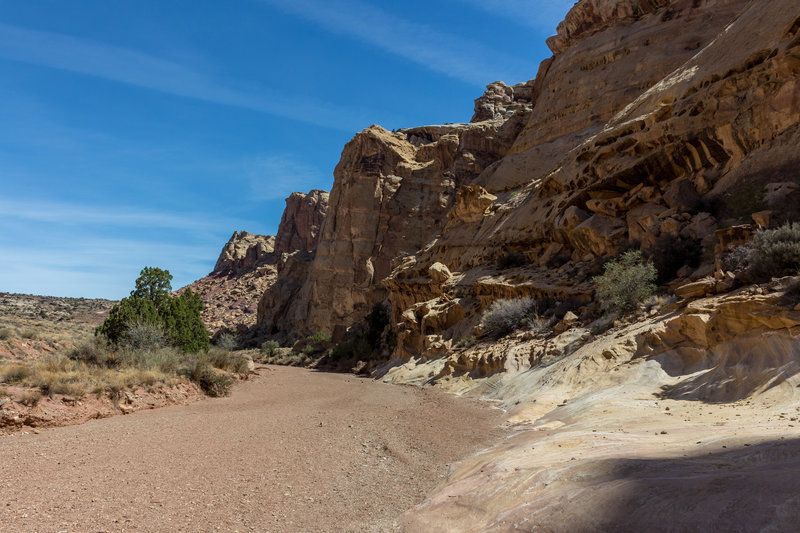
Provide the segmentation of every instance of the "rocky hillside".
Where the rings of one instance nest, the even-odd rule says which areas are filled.
[[[183,288],[179,292],[189,288],[200,296],[205,305],[202,315],[207,328],[213,333],[223,330],[245,333],[255,325],[259,300],[265,291],[274,285],[279,271],[293,255],[312,253],[316,246],[322,221],[328,211],[328,192],[313,189],[307,194],[294,192],[286,200],[286,207],[276,236],[253,235],[245,231],[235,232],[223,248],[212,272],[207,276]]]

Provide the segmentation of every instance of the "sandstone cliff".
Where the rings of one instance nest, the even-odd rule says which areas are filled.
[[[202,315],[206,327],[213,333],[223,329],[242,333],[255,326],[259,301],[264,293],[275,284],[280,266],[291,253],[313,251],[319,234],[319,227],[327,212],[328,204],[328,193],[318,190],[313,190],[306,194],[294,192],[286,201],[286,207],[276,236],[253,235],[245,231],[235,232],[223,248],[212,272],[207,276],[182,289],[189,288],[200,296],[205,305]]]
[[[295,338],[320,330],[339,333],[363,317],[375,302],[389,300],[402,338],[397,356],[442,352],[452,340],[468,334],[481,310],[495,299],[523,294],[589,301],[593,288],[585,282],[603,260],[632,244],[649,250],[661,234],[698,241],[713,248],[713,232],[736,216],[726,203],[742,183],[753,182],[760,187],[789,179],[777,169],[794,165],[795,152],[786,150],[797,136],[797,52],[794,10],[778,2],[763,8],[744,0],[580,1],[549,42],[555,56],[543,62],[535,80],[512,87],[496,81],[476,103],[473,123],[405,129],[393,134],[373,125],[346,145],[334,175],[330,215],[322,224],[317,254],[289,276],[291,301],[271,295],[260,306],[259,325]],[[526,264],[510,270],[496,267],[507,254],[523,255]],[[447,279],[433,280],[430,271],[437,263],[447,267]]]

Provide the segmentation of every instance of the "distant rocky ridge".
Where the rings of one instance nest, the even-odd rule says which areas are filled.
[[[223,248],[212,272],[207,276],[183,288],[179,292],[189,288],[200,296],[205,305],[202,315],[204,322],[213,334],[221,330],[244,333],[255,325],[258,305],[263,293],[275,283],[280,266],[294,253],[308,253],[314,251],[319,233],[319,226],[328,209],[328,192],[313,189],[307,194],[295,192],[286,200],[286,207],[276,236],[254,235],[246,231],[235,232]]]

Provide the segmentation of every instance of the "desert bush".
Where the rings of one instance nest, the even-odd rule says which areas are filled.
[[[525,327],[538,334],[542,334],[551,331],[553,326],[558,323],[558,319],[555,316],[548,320],[547,318],[536,316],[531,316],[523,319],[521,322],[522,327]]]
[[[20,337],[31,340],[39,340],[39,333],[34,329],[30,328],[26,328],[19,332]]]
[[[226,332],[221,334],[220,334],[216,341],[216,346],[224,350],[233,351],[238,347],[238,341],[235,335]]]
[[[104,367],[109,367],[116,366],[119,362],[115,354],[109,348],[108,343],[104,336],[100,335],[80,343],[68,351],[66,355],[70,360],[85,362],[83,363]]]
[[[475,340],[472,336],[468,336],[461,339],[455,344],[455,348],[466,348],[471,346],[475,344]]]
[[[213,368],[208,359],[202,355],[194,356],[188,368],[188,377],[193,381],[198,384],[203,391],[210,396],[215,397],[227,396],[229,394],[233,384],[233,379],[226,373]]]
[[[618,260],[608,262],[604,267],[604,274],[593,278],[593,282],[597,285],[596,296],[603,307],[610,310],[623,311],[629,311],[635,309],[637,305],[656,292],[656,287],[654,283],[657,277],[656,268],[651,264],[643,262],[641,251],[632,250],[624,253]]]
[[[721,266],[723,270],[734,272],[742,270],[747,268],[749,251],[748,246],[738,246],[727,251],[721,258]]]
[[[267,357],[273,357],[280,346],[278,342],[273,340],[267,340],[261,344],[260,349],[263,354]]]
[[[483,334],[495,338],[499,338],[512,332],[522,326],[525,319],[529,319],[536,314],[536,301],[528,297],[510,299],[505,299],[494,302],[482,316],[480,324]]]
[[[37,405],[41,400],[43,396],[41,392],[37,390],[32,391],[26,391],[21,394],[19,398],[19,403],[29,407],[33,407]]]
[[[158,324],[147,322],[136,321],[128,325],[120,340],[120,348],[127,349],[132,351],[147,350],[156,350],[164,346],[167,341],[167,335],[162,326]]]
[[[60,376],[56,374],[43,374],[37,381],[37,385],[43,394],[50,396],[57,394],[79,398],[83,397],[87,391],[86,382],[82,380],[73,378],[70,376]]]
[[[800,278],[797,278],[788,285],[784,292],[781,304],[793,307],[800,303]]]
[[[14,384],[22,382],[27,378],[33,374],[33,370],[29,365],[21,364],[13,364],[0,367],[0,382],[11,384]]]
[[[796,274],[800,271],[800,223],[787,223],[779,228],[759,231],[754,236],[752,240],[747,246],[747,269],[749,277],[756,282],[768,281],[773,277],[778,277]]]
[[[248,373],[248,359],[244,356],[240,354],[234,354],[227,350],[216,347],[212,347],[208,352],[205,357],[210,365],[218,369],[236,373]]]
[[[656,283],[661,286],[675,278],[679,269],[686,265],[695,269],[699,266],[703,250],[700,240],[694,239],[685,239],[668,234],[663,234],[657,238],[650,252],[652,262],[658,273]]]
[[[321,331],[307,337],[307,341],[312,344],[317,344],[321,343],[330,342],[331,336]]]
[[[122,359],[128,367],[136,369],[147,370],[156,370],[168,374],[176,374],[181,364],[181,354],[175,347],[162,347],[161,348],[150,350],[138,350],[125,352]]]
[[[9,328],[0,328],[0,340],[6,340],[12,337],[13,335],[13,331]]]

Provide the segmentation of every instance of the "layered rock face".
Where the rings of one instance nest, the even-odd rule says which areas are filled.
[[[796,167],[798,152],[788,149],[798,137],[797,17],[799,9],[788,1],[756,5],[745,1],[675,2],[657,9],[642,9],[642,5],[618,19],[596,16],[599,2],[580,2],[567,20],[591,20],[600,25],[593,28],[584,23],[560,26],[564,46],[544,66],[533,86],[538,88],[530,118],[507,155],[472,182],[498,197],[481,218],[452,225],[385,281],[401,330],[401,348],[407,355],[443,353],[448,340],[468,335],[477,318],[455,323],[448,316],[475,317],[495,299],[522,296],[542,296],[589,301],[593,287],[588,281],[602,261],[629,245],[650,249],[661,236],[698,241],[713,249],[714,231],[730,217],[732,209],[719,208],[741,196],[741,184],[754,183],[757,189],[794,176],[776,169]],[[454,275],[446,284],[434,283],[426,271],[435,263],[445,264]],[[526,265],[504,269],[497,266],[510,252],[525,256]]]
[[[724,205],[748,181],[759,187],[787,179],[780,170],[797,164],[796,150],[786,149],[798,140],[797,9],[789,0],[755,4],[746,0],[582,0],[572,9],[548,43],[555,55],[542,63],[536,79],[512,87],[498,81],[477,101],[471,124],[421,127],[391,133],[374,126],[358,134],[345,148],[335,173],[329,215],[322,224],[316,255],[287,270],[282,292],[265,295],[259,310],[259,325],[297,338],[316,331],[342,330],[362,318],[376,302],[389,299],[401,339],[398,356],[442,353],[452,340],[469,334],[481,311],[495,299],[526,295],[589,301],[593,287],[587,281],[603,260],[630,245],[651,249],[660,236],[688,239],[713,247],[713,232],[735,214]],[[510,253],[525,259],[523,266],[497,268]],[[449,271],[446,280],[431,270],[438,263]]]
[[[287,205],[276,236],[253,235],[246,231],[235,232],[223,248],[212,272],[207,276],[180,290],[189,288],[200,296],[205,305],[202,315],[205,325],[213,333],[223,328],[242,332],[254,326],[256,322],[258,306],[261,296],[277,281],[279,268],[285,263],[287,255],[298,252],[306,253],[315,247],[320,225],[327,212],[328,193],[318,190],[313,190],[307,194],[295,193],[285,200]]]
[[[266,292],[259,307],[259,324],[269,332],[295,338],[319,331],[340,331],[364,317],[375,303],[386,299],[387,291],[381,282],[388,277],[400,258],[411,257],[441,230],[455,201],[458,187],[474,178],[506,153],[522,127],[528,108],[517,107],[512,115],[473,124],[422,127],[391,133],[375,125],[360,133],[345,146],[340,163],[335,168],[329,215],[322,223],[316,255],[291,261],[294,266],[284,270],[274,288]]]
[[[318,190],[313,190],[306,194],[294,192],[286,200],[286,205],[275,240],[274,252],[278,254],[289,253],[302,250],[309,252],[313,251],[318,240],[321,225],[328,211],[328,202],[329,196],[326,191]]]

